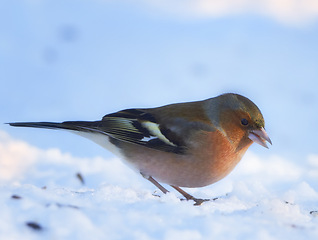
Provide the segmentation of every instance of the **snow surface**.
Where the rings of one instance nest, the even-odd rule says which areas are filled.
[[[0,124],[0,239],[180,239],[318,239],[318,159],[316,126],[318,121],[318,67],[318,20],[317,1],[278,0],[274,1],[192,1],[157,1],[95,0],[91,1],[65,0],[43,1],[24,0],[20,1],[0,1],[0,122],[33,121],[97,120],[106,114],[127,108],[160,106],[165,104],[206,99],[227,92],[236,92],[248,97],[260,107],[265,118],[267,131],[274,143],[269,150],[254,144],[231,174],[217,183],[201,189],[185,189],[197,197],[219,199],[194,207],[192,202],[180,201],[180,195],[172,190],[170,194],[164,196],[151,184],[103,149],[85,139],[63,132],[53,132],[49,130],[19,129]]]
[[[99,158],[76,158],[57,149],[39,149],[25,142],[14,139],[5,132],[0,130],[0,202],[1,206],[0,225],[0,239],[170,239],[265,239],[318,239],[318,229],[318,186],[318,155],[310,155],[298,165],[276,155],[262,159],[249,150],[237,168],[227,177],[219,182],[208,187],[197,189],[186,189],[197,197],[217,199],[199,206],[193,206],[193,202],[180,201],[180,196],[175,192],[163,195],[153,186],[127,167],[117,158],[107,159]]]

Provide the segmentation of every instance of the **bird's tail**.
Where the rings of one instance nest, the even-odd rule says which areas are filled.
[[[21,122],[7,123],[11,126],[18,127],[29,127],[36,128],[55,129],[60,129],[77,131],[84,132],[99,132],[98,128],[100,125],[100,121],[88,122],[90,121],[68,121],[66,122],[59,123],[51,122]]]
[[[21,122],[7,123],[11,126],[18,127],[30,127],[34,128],[55,129],[61,129],[68,130],[76,134],[89,139],[116,154],[119,154],[114,147],[110,142],[111,135],[106,132],[103,126],[103,121],[69,121],[65,122],[58,123],[52,122]]]

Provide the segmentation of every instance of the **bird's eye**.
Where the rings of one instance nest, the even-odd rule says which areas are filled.
[[[241,120],[241,124],[246,126],[247,124],[248,126],[248,120],[244,118]]]

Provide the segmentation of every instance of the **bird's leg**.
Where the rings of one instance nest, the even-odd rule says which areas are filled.
[[[193,205],[200,205],[204,202],[206,201],[210,201],[210,199],[199,199],[194,197],[183,190],[181,188],[171,185],[171,187],[172,187],[178,191],[180,193],[187,199],[185,200],[192,200],[196,203]],[[167,194],[169,191],[160,184],[153,178],[151,176],[140,173],[142,176],[153,184],[158,188],[165,194]]]
[[[158,188],[165,194],[169,192],[168,190],[158,183],[155,179],[150,176],[146,175],[142,173],[140,174],[146,179],[152,183]]]
[[[203,202],[210,201],[210,199],[199,199],[194,197],[180,188],[176,186],[171,185],[171,187],[173,187],[175,189],[180,193],[187,199],[185,200],[192,200],[196,203],[195,204],[193,204],[197,206],[202,204]]]

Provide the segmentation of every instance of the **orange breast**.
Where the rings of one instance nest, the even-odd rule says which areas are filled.
[[[192,151],[196,153],[194,157],[197,164],[196,171],[196,175],[199,175],[204,185],[208,185],[213,183],[221,179],[230,173],[233,169],[238,163],[241,159],[248,148],[252,143],[252,142],[247,139],[243,144],[242,142],[238,143],[230,142],[223,134],[218,131],[213,132],[205,133],[206,137],[202,137],[199,139],[204,139],[195,147],[197,148]],[[238,144],[241,146],[238,149]]]
[[[239,151],[236,145],[231,143],[226,137],[216,130],[215,132],[205,132],[200,134],[194,139],[188,154],[182,154],[184,155],[164,152],[148,148],[142,148],[133,144],[126,143],[125,151],[126,161],[138,171],[151,176],[157,180],[157,181],[180,187],[202,187],[213,183],[221,179],[231,172],[240,160],[247,149],[251,144],[251,142],[247,142]]]

